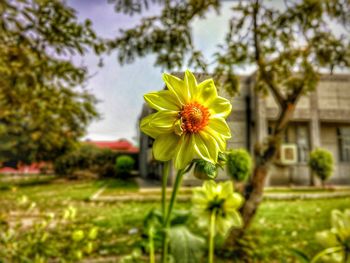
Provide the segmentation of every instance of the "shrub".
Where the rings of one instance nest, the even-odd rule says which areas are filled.
[[[322,183],[328,179],[332,174],[333,170],[333,158],[332,154],[328,151],[324,149],[318,148],[311,152],[310,155],[309,161],[309,165],[312,171],[321,179]]]
[[[116,166],[115,166],[117,174],[125,175],[130,173],[133,169],[135,164],[135,162],[133,158],[127,155],[122,155],[118,157],[117,156],[116,162]]]
[[[114,163],[118,153],[114,152],[109,149],[101,149],[95,146],[87,144],[82,144],[76,149],[56,159],[54,166],[55,173],[59,175],[70,175],[81,174],[80,171],[87,171],[103,177],[115,175],[114,167]]]
[[[242,149],[238,149],[236,150],[232,150],[227,153],[227,165],[228,175],[238,182],[246,181],[249,176],[251,172],[252,162],[250,155],[246,150]]]

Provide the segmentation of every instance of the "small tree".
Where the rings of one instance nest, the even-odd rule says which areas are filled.
[[[332,174],[333,170],[333,163],[334,163],[332,154],[328,151],[327,150],[318,148],[319,149],[316,149],[310,153],[309,165],[312,171],[313,172],[321,179],[322,183],[323,186],[325,182]]]
[[[116,158],[116,170],[117,174],[124,175],[130,174],[130,173],[134,167],[135,162],[133,158],[127,155],[122,155]]]
[[[252,166],[252,162],[250,154],[245,150],[243,149],[237,149],[235,150],[231,150],[227,155],[227,170],[228,174],[234,181],[238,182],[242,182],[247,180],[251,172]]]

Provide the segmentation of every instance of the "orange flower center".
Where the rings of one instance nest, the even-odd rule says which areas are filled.
[[[187,133],[196,133],[198,132],[208,125],[210,114],[208,108],[207,108],[200,104],[196,102],[192,102],[184,106],[181,112],[180,111],[180,115],[182,122],[181,127],[184,132]]]

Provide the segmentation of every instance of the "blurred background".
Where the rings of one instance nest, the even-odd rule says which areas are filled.
[[[349,220],[349,214],[331,216],[334,209],[343,210],[350,207],[350,4],[348,0],[243,1],[197,0],[53,0],[2,0],[0,4],[0,262],[147,262],[149,253],[147,215],[158,208],[164,164],[155,160],[152,154],[153,139],[139,131],[139,121],[155,111],[144,104],[143,94],[165,88],[160,74],[167,72],[183,79],[185,68],[193,71],[198,83],[210,78],[214,79],[219,95],[229,99],[233,108],[227,119],[233,137],[228,140],[223,166],[212,170],[204,169],[205,176],[190,172],[185,175],[177,208],[189,212],[191,208],[192,187],[202,185],[203,179],[214,178],[218,181],[231,180],[245,199],[241,212],[244,223],[242,234],[238,239],[234,230],[216,239],[217,262],[306,262],[325,248],[340,247],[320,258],[321,262],[346,262],[350,257],[348,249],[349,223],[340,241],[333,243],[333,236],[315,234],[332,227],[340,220]],[[185,243],[172,245],[193,251],[193,257],[176,254],[175,248],[172,255],[175,262],[206,262],[205,250]],[[195,214],[191,214],[180,224],[189,229],[191,235],[203,238],[208,234],[197,226]],[[175,171],[171,168],[167,183],[170,188],[175,180]]]

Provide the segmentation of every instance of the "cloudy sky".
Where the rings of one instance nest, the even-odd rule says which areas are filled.
[[[86,138],[97,140],[115,140],[121,138],[126,138],[132,140],[136,137],[137,120],[140,113],[143,101],[143,94],[152,91],[158,90],[162,88],[161,69],[154,67],[154,57],[151,55],[143,59],[138,59],[131,65],[120,66],[117,61],[116,54],[112,54],[108,57],[104,57],[104,67],[100,69],[97,65],[99,59],[92,54],[84,57],[83,60],[77,58],[77,64],[82,62],[88,67],[89,71],[93,76],[88,83],[87,88],[99,98],[101,102],[98,105],[98,109],[102,115],[102,119],[94,122],[90,125]],[[122,14],[118,14],[114,12],[114,8],[112,4],[108,4],[107,0],[69,0],[69,5],[76,9],[80,20],[88,18],[93,21],[93,26],[97,33],[104,37],[111,37],[116,36],[121,28],[129,28],[138,24],[141,16],[134,16],[130,17]],[[205,20],[199,20],[194,22],[194,39],[196,46],[202,50],[208,57],[214,52],[217,45],[224,37],[227,20],[231,12],[229,8],[223,8],[222,12],[219,16],[214,12],[210,13]],[[155,12],[157,10],[151,10],[150,13]]]

